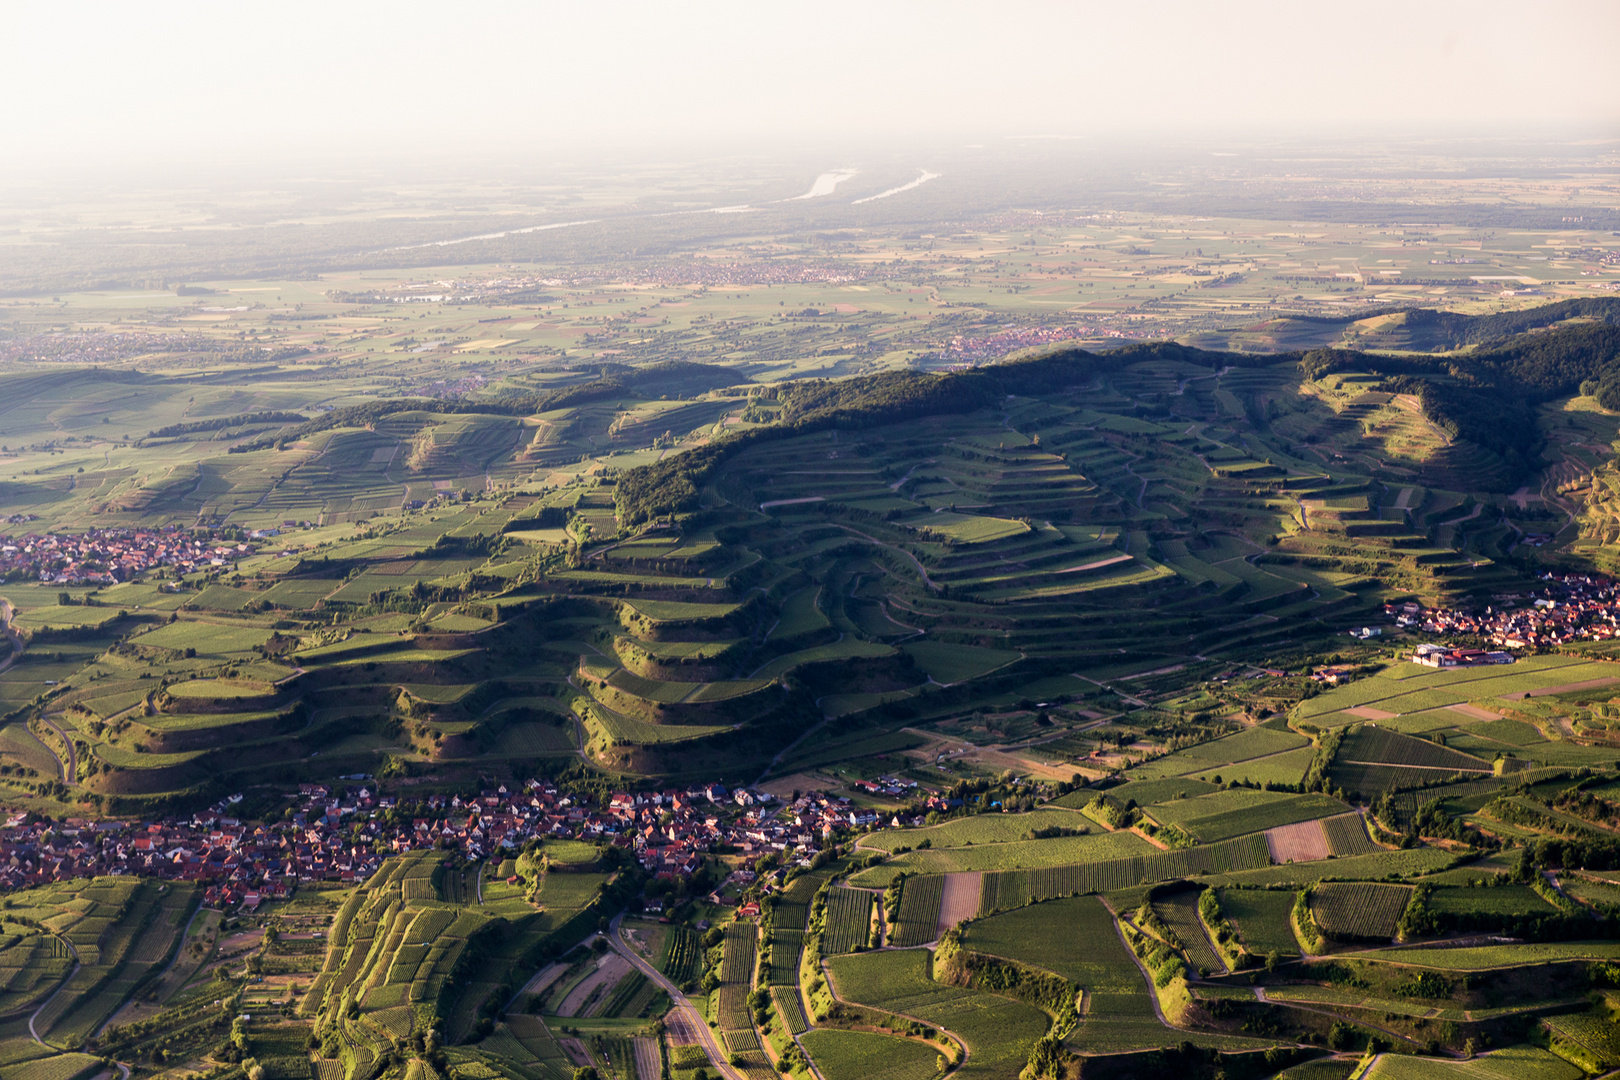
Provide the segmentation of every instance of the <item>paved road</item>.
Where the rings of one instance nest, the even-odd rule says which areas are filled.
[[[159,982],[169,974],[184,955],[186,941],[197,918],[206,911],[217,911],[212,909],[199,905],[181,932],[175,947],[175,951],[169,963],[151,982]],[[96,1031],[93,1036],[99,1039],[124,1006],[120,1006],[119,1010],[114,1010]]]
[[[924,584],[932,591],[939,592],[942,587],[931,579],[923,565],[915,556],[905,549],[878,539],[846,525],[837,523],[837,527],[874,545],[894,551],[903,556],[910,561],[919,574]]]
[[[73,966],[57,988],[29,1018],[28,1027],[33,1040],[43,1046],[50,1046],[39,1035],[35,1027],[36,1018],[45,1011],[62,991],[79,969],[80,965],[76,950],[72,944],[63,937],[63,941],[73,956],[74,962]]]
[[[956,1043],[962,1053],[957,1068],[958,1070],[967,1064],[971,1056],[971,1048],[966,1039],[954,1032],[941,1026],[937,1021],[887,1008],[878,1009],[871,1006],[864,1006],[851,1002],[854,1006],[869,1008],[934,1028],[944,1037]],[[822,958],[819,962],[820,970],[827,987],[834,998],[839,1001],[849,1002],[839,992],[826,958]]]
[[[64,763],[58,758],[59,765],[63,770],[63,783],[71,785],[76,783],[76,750],[73,741],[61,727],[47,715],[42,713],[39,718],[42,722],[51,728],[62,742],[68,754],[68,760]]]
[[[610,945],[671,997],[676,1009],[684,1015],[690,1027],[699,1034],[701,1042],[714,1068],[729,1080],[746,1080],[742,1073],[727,1062],[728,1054],[718,1041],[703,1015],[688,1000],[685,994],[672,982],[640,956],[621,936],[622,913],[610,922],[608,940]]]
[[[19,659],[24,650],[24,641],[11,625],[14,609],[10,601],[0,600],[0,629],[11,643],[11,651],[0,664],[0,672],[7,670]],[[70,785],[76,782],[76,753],[72,740],[52,721],[42,714],[40,719],[52,728],[65,745],[68,753],[68,761],[64,764],[58,756],[58,764],[63,772],[62,781]],[[57,756],[47,745],[46,750]]]

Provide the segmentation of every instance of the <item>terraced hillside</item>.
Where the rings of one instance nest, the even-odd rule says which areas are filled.
[[[742,388],[734,374],[697,365],[607,376],[445,414],[419,401],[350,406],[252,437],[222,458],[176,462],[157,488],[213,519],[326,484],[400,483],[416,509],[387,518],[333,504],[316,538],[166,584],[141,579],[64,595],[14,588],[15,625],[34,647],[26,662],[0,674],[0,698],[14,714],[0,739],[0,785],[31,798],[58,782],[79,800],[127,810],[289,778],[382,768],[505,773],[573,757],[622,776],[753,779],[896,750],[915,762],[949,739],[1015,750],[1009,764],[1055,774],[1114,768],[1180,740],[1218,734],[1232,709],[1285,711],[1311,690],[1298,682],[1243,686],[1264,670],[1297,669],[1324,655],[1373,656],[1339,636],[1393,597],[1445,604],[1514,588],[1540,556],[1520,543],[1537,512],[1528,493],[1501,498],[1528,461],[1452,419],[1436,364],[1333,351],[1273,357],[1149,345],[1102,356],[1059,348],[951,376],[902,374]],[[1536,340],[1480,352],[1481,378],[1554,393],[1521,352],[1587,341],[1572,323]],[[1598,459],[1600,405],[1565,410],[1538,398],[1543,445]],[[1243,774],[1291,783],[1305,760],[1242,763]],[[1546,490],[1539,506],[1572,506],[1573,493]],[[267,492],[236,471],[268,474],[283,469]],[[484,496],[457,486],[481,472]]]

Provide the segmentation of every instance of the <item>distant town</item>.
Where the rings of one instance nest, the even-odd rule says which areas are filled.
[[[1433,634],[1475,636],[1501,648],[1529,649],[1548,648],[1578,641],[1596,641],[1620,638],[1620,584],[1600,574],[1542,574],[1543,589],[1520,597],[1501,598],[1481,609],[1425,608],[1414,602],[1385,604],[1384,610],[1401,628]]]
[[[510,789],[504,785],[469,796],[437,795],[405,804],[363,780],[336,792],[321,784],[301,784],[285,821],[256,826],[231,815],[240,795],[193,815],[146,821],[56,820],[28,813],[15,814],[0,827],[0,888],[10,889],[80,877],[129,874],[203,883],[209,905],[254,907],[264,899],[288,896],[301,884],[320,882],[350,884],[367,880],[391,854],[437,848],[473,861],[513,856],[533,839],[577,840],[620,848],[656,878],[672,880],[694,874],[708,854],[726,853],[752,863],[769,856],[777,866],[806,865],[840,834],[876,826],[918,824],[920,817],[884,814],[820,792],[807,792],[786,803],[763,791],[718,785],[635,793],[617,792],[597,802],[535,779]],[[916,783],[891,779],[863,784],[869,790],[902,797],[915,791]],[[947,811],[961,802],[932,796],[924,809]],[[742,869],[738,881],[753,882],[754,871]]]
[[[247,543],[173,525],[151,528],[91,528],[82,532],[11,535],[0,535],[0,578],[6,581],[36,580],[44,584],[79,585],[105,585],[129,580],[149,570],[168,568],[184,573],[221,568],[254,553],[254,549]],[[277,535],[280,530],[270,529],[244,534],[253,540]]]

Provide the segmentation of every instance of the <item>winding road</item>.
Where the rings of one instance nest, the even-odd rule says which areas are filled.
[[[52,1046],[44,1041],[37,1031],[35,1025],[37,1019],[54,1001],[81,967],[76,949],[71,942],[64,938],[60,938],[73,956],[74,962],[73,966],[56,989],[29,1018],[28,1027],[31,1036],[36,1043],[49,1047],[54,1050],[59,1048]]]
[[[621,925],[623,918],[622,912],[611,921],[607,939],[612,948],[628,960],[633,966],[667,994],[674,1004],[674,1010],[680,1012],[687,1023],[699,1035],[701,1044],[715,1069],[728,1080],[747,1080],[741,1072],[729,1064],[727,1052],[719,1043],[704,1017],[677,986],[639,955],[621,936]]]
[[[16,610],[8,600],[0,600],[0,629],[10,642],[11,650],[4,660],[0,662],[0,673],[8,669],[23,655],[25,644],[22,638],[10,624]],[[62,771],[62,782],[69,784],[75,783],[77,774],[75,748],[73,742],[59,726],[47,716],[41,714],[40,719],[51,728],[62,741],[68,753],[68,760],[65,764],[54,751],[40,740],[41,746],[55,758]]]
[[[64,764],[58,756],[58,762],[63,771],[62,781],[66,784],[75,784],[77,775],[76,758],[76,751],[73,741],[56,723],[50,716],[42,713],[39,719],[53,730],[66,749],[68,757]]]

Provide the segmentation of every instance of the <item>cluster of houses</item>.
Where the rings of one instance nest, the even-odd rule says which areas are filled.
[[[1093,338],[1107,336],[1119,336],[1099,320],[1088,323],[1069,323],[1054,325],[1011,327],[1003,329],[980,328],[978,333],[953,335],[946,344],[941,359],[953,364],[970,364],[999,359],[1014,351],[1079,338]]]
[[[36,580],[45,584],[76,585],[105,585],[125,581],[155,567],[172,567],[184,572],[223,567],[253,552],[248,545],[201,535],[174,525],[152,528],[92,528],[83,532],[67,534],[0,535],[0,575],[9,580]]]
[[[1599,574],[1543,574],[1541,589],[1521,597],[1497,597],[1496,602],[1479,610],[1451,608],[1424,608],[1414,602],[1385,605],[1385,611],[1401,627],[1436,635],[1471,635],[1501,649],[1530,649],[1549,648],[1577,641],[1620,638],[1620,583]],[[1482,662],[1512,662],[1508,659]]]
[[[916,822],[852,805],[848,799],[811,791],[784,803],[766,792],[713,784],[687,789],[614,794],[598,802],[532,779],[510,790],[503,785],[471,797],[434,795],[412,804],[406,817],[397,799],[363,783],[335,792],[320,784],[302,784],[289,814],[275,823],[256,825],[231,816],[238,796],[190,816],[143,822],[56,820],[22,812],[0,824],[0,888],[18,888],[78,877],[128,874],[205,883],[208,904],[251,907],[310,882],[352,883],[366,880],[391,854],[437,848],[474,860],[510,855],[534,839],[572,839],[619,848],[657,877],[672,878],[693,874],[709,854],[737,856],[750,866],[766,855],[805,865],[837,835],[866,828]]]

